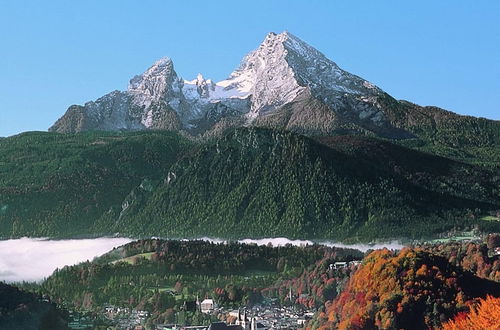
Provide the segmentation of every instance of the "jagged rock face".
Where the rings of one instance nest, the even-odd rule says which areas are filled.
[[[127,92],[115,91],[83,106],[73,106],[48,130],[60,132],[75,132],[85,130],[126,130],[159,129],[183,130],[196,134],[203,133],[220,126],[219,122],[287,128],[306,134],[328,134],[345,129],[361,132],[366,131],[385,136],[403,136],[408,134],[393,127],[384,112],[384,100],[391,97],[375,86],[361,78],[344,71],[318,51],[290,33],[284,32],[280,34],[270,33],[258,48],[244,57],[239,67],[226,79],[216,83],[200,74],[193,80],[184,80],[178,76],[170,58],[161,58],[142,74],[131,78]]]
[[[383,93],[380,89],[368,82],[339,68],[336,64],[327,58],[323,54],[288,32],[279,34],[269,33],[258,49],[246,56],[239,68],[231,76],[229,80],[237,81],[240,86],[247,86],[248,93],[252,95],[252,106],[251,117],[256,117],[262,112],[276,109],[295,100],[297,96],[307,89],[311,89],[311,94],[329,106],[337,113],[348,109],[345,98],[348,96],[365,104],[352,110],[356,110],[361,120],[373,115],[373,121],[379,121],[384,117],[379,109],[374,108],[375,98]]]
[[[392,98],[370,82],[343,70],[317,50],[288,32],[280,34],[270,33],[259,48],[245,58],[240,68],[236,72],[238,76],[253,77],[245,80],[249,85],[253,78],[253,87],[250,91],[252,98],[252,109],[248,116],[255,124],[264,123],[268,126],[276,125],[306,134],[328,134],[336,132],[371,132],[379,135],[393,137],[409,137],[408,133],[393,127],[384,112],[383,100],[387,98]],[[283,123],[283,117],[288,119]],[[324,112],[326,106],[329,110]]]
[[[170,97],[174,96],[174,86],[178,87],[179,80],[173,66],[172,61],[168,58],[163,58],[159,60],[145,72],[132,78],[129,83],[128,90],[129,94],[133,97],[134,104],[148,108],[153,103],[162,100],[166,100]]]
[[[58,120],[49,130],[60,132],[75,132],[89,130],[134,130],[141,129],[140,118],[140,109],[133,105],[131,97],[126,92],[114,91],[94,101],[87,102],[84,106],[71,106],[63,117]]]

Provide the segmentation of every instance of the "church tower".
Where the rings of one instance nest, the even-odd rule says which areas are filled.
[[[243,330],[250,330],[251,328],[251,323],[247,316],[247,312],[245,308],[242,315],[240,310],[238,310],[238,319],[236,322],[236,324],[241,326]]]

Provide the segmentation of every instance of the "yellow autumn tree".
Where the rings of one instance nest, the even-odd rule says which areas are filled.
[[[443,330],[461,330],[465,329],[472,330],[500,330],[500,298],[495,298],[491,296],[487,296],[485,300],[481,299],[477,305],[472,306],[469,313],[460,313],[453,319],[444,324],[443,325]]]

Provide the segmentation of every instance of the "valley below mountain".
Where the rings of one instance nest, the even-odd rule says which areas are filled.
[[[41,283],[17,283],[30,294],[17,291],[19,295],[31,295],[60,308],[58,313],[52,312],[50,319],[67,322],[71,328],[82,326],[95,328],[112,326],[122,329],[144,325],[148,330],[163,324],[195,325],[207,327],[221,321],[231,324],[257,320],[267,328],[307,329],[438,328],[467,320],[485,325],[494,324],[477,316],[474,311],[478,304],[495,312],[500,292],[500,260],[494,249],[500,242],[500,235],[491,235],[484,241],[415,245],[396,250],[384,249],[361,251],[344,247],[330,247],[323,245],[296,245],[244,244],[236,242],[219,242],[149,239],[133,241],[88,261],[58,269]],[[3,317],[0,313],[0,321],[14,319]]]

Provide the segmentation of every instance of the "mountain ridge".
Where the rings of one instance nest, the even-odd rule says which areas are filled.
[[[192,135],[218,135],[229,127],[253,126],[286,129],[309,136],[343,134],[347,133],[377,136],[393,139],[410,139],[432,134],[439,130],[433,123],[427,125],[424,132],[413,127],[421,122],[429,122],[427,107],[421,107],[406,101],[398,101],[370,82],[344,70],[320,52],[289,32],[277,33],[270,32],[257,48],[245,56],[238,67],[224,80],[217,82],[205,78],[200,74],[193,80],[182,79],[176,72],[172,60],[166,57],[158,60],[142,74],[133,77],[130,81],[127,91],[114,91],[94,101],[88,102],[82,106],[74,105],[48,130],[63,133],[91,130],[129,130],[162,129],[187,132]],[[447,114],[443,109],[433,108],[435,115],[448,120],[483,120],[478,118],[466,119],[456,114]],[[500,121],[490,121],[497,128],[500,132]]]

